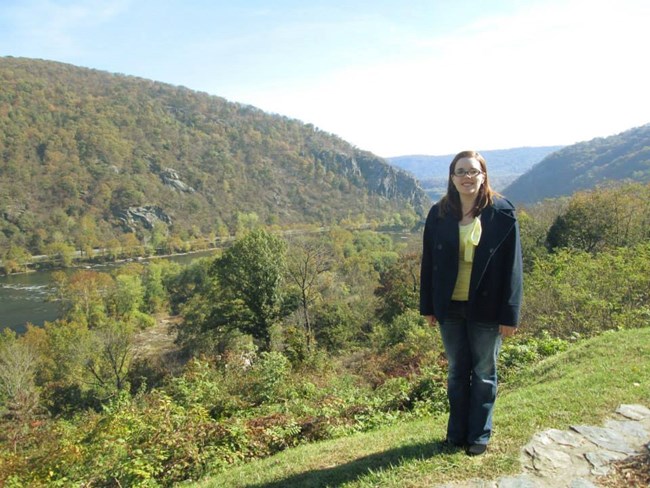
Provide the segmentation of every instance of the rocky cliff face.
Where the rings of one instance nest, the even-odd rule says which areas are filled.
[[[399,199],[408,202],[419,214],[424,215],[431,203],[430,199],[413,176],[406,172],[390,165],[385,160],[365,151],[356,150],[349,154],[343,152],[321,151],[314,156],[328,168],[346,175],[352,183],[365,186],[373,193],[389,199]]]

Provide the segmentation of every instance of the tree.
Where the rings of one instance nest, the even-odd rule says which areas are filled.
[[[163,274],[169,267],[168,262],[151,262],[147,267],[142,278],[142,284],[144,288],[144,300],[145,306],[148,312],[153,313],[161,311],[168,300],[168,294],[163,282]]]
[[[391,323],[393,319],[410,309],[417,309],[419,297],[419,287],[420,257],[419,253],[407,253],[400,256],[396,262],[389,266],[387,270],[381,273],[379,287],[375,290],[375,294],[379,299],[378,315],[383,322],[387,324]]]
[[[128,385],[127,379],[133,359],[133,327],[127,322],[116,320],[110,320],[93,331],[93,348],[95,352],[88,357],[86,365],[94,380],[95,389],[107,396],[111,396],[117,392],[127,389]]]
[[[53,273],[53,279],[56,285],[56,296],[61,301],[66,317],[73,320],[79,320],[91,328],[99,324],[106,317],[106,298],[114,287],[114,280],[106,273],[84,270],[75,273],[69,276],[62,272]]]
[[[16,337],[15,333],[6,329],[0,336],[0,440],[6,439],[12,443],[14,452],[19,441],[30,431],[30,422],[38,412],[40,396],[35,380],[37,364],[36,356],[31,349],[28,344]]]
[[[611,188],[603,188],[577,193],[572,196],[566,211],[555,219],[547,234],[547,244],[550,249],[565,248],[577,249],[592,253],[621,246],[630,246],[646,240],[650,235],[650,220],[648,216],[650,209],[650,185],[629,184]]]
[[[66,267],[70,267],[73,261],[75,252],[74,247],[67,243],[58,241],[57,242],[53,242],[45,246],[44,253],[50,257],[52,263],[58,266]]]
[[[26,343],[22,341],[13,333],[6,329],[0,340],[0,416],[5,416],[23,423],[33,416],[39,404],[39,393],[35,383],[35,376],[37,364],[36,357]]]
[[[333,257],[332,252],[321,242],[313,240],[294,240],[287,262],[287,275],[290,282],[298,288],[300,304],[302,310],[303,324],[307,340],[307,349],[311,352],[313,335],[312,322],[310,316],[310,309],[317,298],[318,292],[319,277],[331,268]]]
[[[136,312],[140,311],[144,304],[144,295],[145,291],[140,276],[128,274],[119,274],[115,280],[115,285],[112,289],[107,299],[111,316],[120,319],[133,315]]]
[[[3,257],[2,262],[3,260],[4,273],[9,274],[14,272],[27,271],[27,267],[31,260],[31,256],[27,250],[19,246],[11,245]]]
[[[282,282],[286,267],[286,241],[261,229],[251,232],[239,240],[213,263],[210,273],[218,279],[221,300],[216,305],[211,317],[215,324],[223,324],[224,319],[228,321],[228,325],[251,335],[260,342],[263,349],[268,349],[270,345],[270,329],[286,312],[283,308]]]

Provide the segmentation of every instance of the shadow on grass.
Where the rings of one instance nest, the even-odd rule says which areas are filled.
[[[311,488],[331,486],[338,486],[345,483],[354,481],[372,472],[382,471],[387,468],[394,468],[408,461],[417,460],[424,460],[440,454],[454,452],[442,441],[437,442],[421,443],[405,446],[359,458],[344,464],[294,475],[284,479],[272,482],[248,485],[249,488],[285,488],[290,487]]]

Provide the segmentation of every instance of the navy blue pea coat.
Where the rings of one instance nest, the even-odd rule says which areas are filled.
[[[482,234],[474,255],[467,308],[467,320],[496,323],[511,326],[518,326],[523,290],[523,268],[519,227],[513,205],[506,198],[495,197],[492,205],[485,208],[480,215]],[[440,216],[439,202],[431,208],[426,221],[423,238],[423,252],[421,265],[420,310],[421,315],[434,315],[439,323],[445,320],[458,274],[459,250],[459,222],[452,215]]]

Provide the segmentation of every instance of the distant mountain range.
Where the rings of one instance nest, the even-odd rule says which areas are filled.
[[[548,155],[562,148],[564,146],[545,146],[541,147],[524,147],[508,149],[480,151],[487,161],[491,186],[500,191]],[[445,194],[447,186],[449,166],[455,154],[438,156],[412,155],[389,158],[388,161],[395,166],[411,173],[418,179],[429,196],[435,201]]]
[[[49,61],[6,57],[0,59],[0,250],[15,245],[35,253],[46,243],[63,242],[76,246],[98,244],[132,233],[142,242],[164,235],[187,239],[219,233],[233,233],[242,215],[255,215],[262,224],[331,224],[346,219],[382,221],[402,212],[422,215],[431,202],[413,176],[392,166],[383,159],[305,123],[186,88]]]
[[[549,155],[502,191],[516,203],[532,203],[555,197],[568,196],[579,190],[584,190],[618,181],[650,182],[650,123],[609,137],[597,138],[566,147]]]
[[[491,151],[481,151],[487,162],[492,186],[517,204],[532,204],[550,198],[569,196],[580,190],[585,190],[621,181],[650,182],[650,123],[609,137],[601,137],[569,146],[525,147]],[[443,156],[424,156],[420,155],[389,158],[390,163],[413,174],[433,201],[438,200],[446,191],[449,164],[455,155],[451,154]]]

